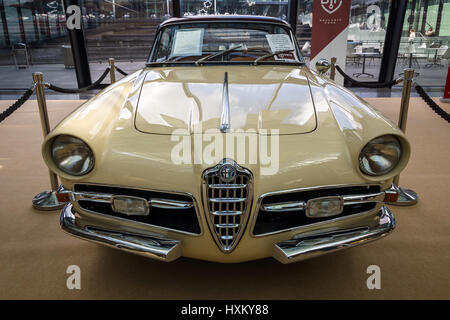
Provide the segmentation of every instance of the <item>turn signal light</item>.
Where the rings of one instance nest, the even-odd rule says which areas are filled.
[[[150,211],[148,202],[146,199],[142,198],[126,196],[114,196],[111,201],[111,204],[113,211],[123,214],[128,215],[144,216],[149,215]]]
[[[385,196],[383,202],[388,203],[393,203],[397,201],[399,196],[398,192],[394,191],[385,190]]]
[[[71,194],[68,192],[64,192],[60,193],[58,192],[56,193],[56,197],[58,201],[58,202],[62,203],[66,203],[71,201]]]

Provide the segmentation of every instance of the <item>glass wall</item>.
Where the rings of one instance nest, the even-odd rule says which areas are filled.
[[[389,16],[391,0],[352,0],[351,5],[350,19],[347,48],[346,73],[359,81],[378,81],[384,44]]]
[[[205,14],[220,14],[259,15],[277,17],[286,20],[288,13],[288,0],[211,0],[181,0],[181,11],[184,16],[200,15]]]
[[[84,21],[90,61],[105,61],[110,57],[115,57],[116,60],[143,61],[147,58],[156,32],[157,26],[171,15],[171,1],[160,0],[82,0]],[[226,14],[259,15],[279,17],[283,19],[287,19],[288,0],[266,1],[262,0],[181,0],[181,12],[183,16],[188,16],[212,14]]]
[[[81,0],[82,14],[88,49],[88,55],[91,62],[105,61],[110,57],[114,57],[119,61],[145,61],[150,50],[158,25],[164,20],[171,16],[172,0]],[[18,43],[23,43],[27,44],[31,59],[31,63],[63,63],[62,45],[69,44],[63,11],[62,0],[48,0],[44,1],[30,0],[0,0],[0,64],[13,64],[12,47]],[[242,14],[271,16],[287,19],[288,0],[181,0],[181,11],[184,16],[208,14]]]
[[[409,0],[404,22],[402,35],[396,68],[396,74],[400,74],[407,67],[411,67],[415,69],[418,83],[429,86],[444,86],[447,73],[447,66],[449,65],[450,55],[449,45],[450,39],[450,0]]]
[[[113,56],[120,60],[145,60],[152,44],[156,29],[159,23],[171,15],[171,0],[83,0],[82,5],[82,18],[86,33],[90,61],[103,61]],[[26,44],[30,59],[32,64],[40,64],[63,63],[63,55],[61,46],[69,43],[62,0],[0,0],[0,64],[4,65],[13,64],[13,47],[20,43]]]
[[[148,56],[152,44],[154,39],[157,27],[163,20],[171,17],[171,1],[165,0],[82,0],[84,23],[89,57],[90,61],[104,61],[113,56],[116,60],[123,61],[145,61]]]
[[[158,24],[171,16],[172,0],[81,0],[82,12],[90,62],[105,61],[111,56],[120,61],[146,61]],[[0,0],[0,65],[14,64],[13,47],[20,43],[27,44],[31,64],[42,64],[63,63],[62,45],[69,44],[63,11],[62,0]],[[448,49],[450,36],[450,0],[408,0],[408,6],[404,21],[403,34],[398,55],[396,75],[401,73],[405,67],[412,66],[417,70],[421,84],[442,86],[450,57],[450,53]],[[348,74],[360,81],[377,81],[380,69],[381,59],[392,0],[351,0],[351,10],[347,49],[346,69]],[[289,0],[181,0],[181,13],[185,16],[208,14],[241,14],[271,16],[287,19]],[[308,58],[310,50],[313,4],[320,4],[320,0],[298,0],[298,15],[296,35],[304,56]]]
[[[298,0],[298,7],[297,26],[296,35],[300,48],[302,48],[302,54],[306,61],[308,61],[310,56],[310,47],[312,31],[312,22],[313,0]]]
[[[0,0],[0,64],[3,65],[13,64],[14,48],[21,43],[26,44],[31,63],[49,63],[62,62],[62,56],[60,48],[61,44],[69,43],[65,26],[65,16],[63,10],[61,1],[49,0],[40,1],[34,0]]]

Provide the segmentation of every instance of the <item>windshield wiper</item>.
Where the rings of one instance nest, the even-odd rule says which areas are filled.
[[[199,59],[195,62],[195,65],[198,65],[203,62],[222,55],[236,50],[241,48],[243,45],[241,44],[218,52],[217,53],[211,54]]]
[[[290,49],[292,50],[287,50],[279,51],[269,54],[265,55],[260,57],[255,60],[254,60],[253,64],[256,65],[257,65],[259,61],[272,57],[276,55],[286,53],[290,53],[294,51],[294,49]]]

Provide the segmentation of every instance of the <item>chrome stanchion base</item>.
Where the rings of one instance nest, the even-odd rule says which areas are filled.
[[[66,204],[66,203],[59,202],[56,196],[56,191],[45,191],[41,193],[40,193],[33,198],[32,203],[33,207],[38,210],[45,211],[49,211],[62,209]]]
[[[396,192],[398,193],[398,197],[397,201],[393,202],[386,202],[387,204],[399,206],[412,206],[418,203],[418,197],[417,193],[412,190],[401,187],[395,186],[397,185],[392,184],[391,188],[385,191],[391,191]]]

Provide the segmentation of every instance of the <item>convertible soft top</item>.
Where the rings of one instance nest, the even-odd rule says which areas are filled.
[[[161,23],[160,27],[166,26],[171,24],[175,24],[189,22],[189,23],[194,22],[206,22],[225,21],[229,22],[230,21],[234,21],[239,22],[246,21],[267,23],[271,23],[282,24],[290,27],[290,24],[283,20],[279,18],[264,16],[240,15],[205,15],[201,16],[197,16],[178,18],[171,18]]]

